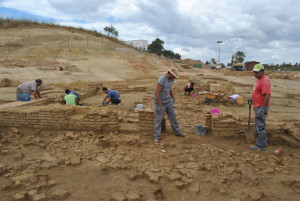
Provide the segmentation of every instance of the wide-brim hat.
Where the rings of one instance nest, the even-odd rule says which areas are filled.
[[[254,66],[253,71],[255,72],[259,72],[260,70],[264,70],[264,66],[261,64],[257,64],[255,65]]]
[[[174,67],[171,67],[168,72],[170,72],[175,78],[179,78],[179,76],[178,69]]]

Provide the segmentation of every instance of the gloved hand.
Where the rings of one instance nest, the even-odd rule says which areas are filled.
[[[252,95],[248,100],[248,104],[251,105],[252,105],[253,101],[252,100]]]
[[[163,110],[163,107],[162,106],[158,106],[158,111],[160,114]]]
[[[261,107],[260,107],[257,112],[257,117],[263,117],[264,113],[264,109]]]
[[[106,102],[104,100],[102,103],[103,106],[106,106]]]
[[[174,96],[173,95],[172,100],[173,104],[177,103],[176,102],[176,100]]]

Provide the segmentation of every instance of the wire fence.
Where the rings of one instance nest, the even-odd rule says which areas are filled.
[[[102,37],[89,36],[75,35],[59,35],[55,34],[51,35],[27,35],[23,34],[19,36],[5,36],[5,40],[0,40],[0,47],[33,48],[55,48],[84,49],[90,49],[106,51],[115,51],[134,52],[138,50],[130,46],[117,41],[110,40],[106,38]]]

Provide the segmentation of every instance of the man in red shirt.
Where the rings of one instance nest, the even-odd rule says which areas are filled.
[[[265,124],[267,114],[268,114],[270,104],[271,92],[271,84],[269,79],[264,74],[264,66],[261,64],[256,64],[253,69],[254,75],[257,79],[256,84],[255,82],[254,89],[252,95],[252,99],[254,108],[255,116],[255,124],[257,132],[257,136],[256,145],[252,145],[250,148],[253,150],[262,150],[262,151],[266,150],[267,145],[268,145],[267,141],[266,130],[266,122]]]

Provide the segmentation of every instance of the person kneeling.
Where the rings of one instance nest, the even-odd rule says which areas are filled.
[[[102,105],[104,105],[104,106],[110,103],[110,101],[112,105],[113,104],[118,105],[121,101],[120,94],[117,92],[113,90],[109,90],[105,87],[104,86],[102,90],[103,92],[104,93],[108,95],[104,98]]]
[[[190,83],[189,83],[184,87],[183,92],[184,90],[184,95],[191,95],[192,92],[193,96],[195,94],[194,83],[192,82]]]
[[[72,94],[68,93],[70,94],[65,95],[64,100],[64,102],[63,103],[68,105],[72,105],[74,106],[79,105],[79,103],[78,99],[76,95]]]

